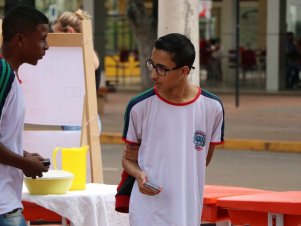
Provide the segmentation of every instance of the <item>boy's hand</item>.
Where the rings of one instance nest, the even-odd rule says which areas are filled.
[[[144,184],[147,182],[147,178],[144,172],[143,171],[139,171],[141,172],[137,175],[136,174],[136,179],[138,183],[139,191],[143,194],[153,196],[159,194],[162,190],[163,189],[156,191],[154,190],[145,186]]]
[[[49,168],[49,166],[44,166],[42,162],[41,161],[45,160],[40,155],[36,153],[32,153],[24,152],[25,162],[22,168],[22,170],[25,176],[30,177],[31,177],[34,179],[37,177],[41,177],[43,176],[42,172],[47,172]]]

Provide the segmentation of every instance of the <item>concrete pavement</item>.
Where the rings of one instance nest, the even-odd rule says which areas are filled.
[[[275,151],[294,152],[301,153],[301,97],[300,93],[279,93],[275,94],[259,93],[240,94],[240,105],[237,109],[235,105],[235,98],[234,94],[228,93],[221,93],[214,91],[221,98],[224,105],[225,113],[225,144],[219,148],[226,149],[251,150],[262,151]],[[101,112],[102,129],[101,144],[122,144],[121,135],[123,127],[123,114],[128,101],[141,91],[130,89],[122,89],[112,93],[108,93],[105,98],[98,96],[98,105]]]
[[[301,186],[300,174],[301,168],[301,154],[297,153],[269,152],[260,152],[244,150],[243,151],[235,150],[224,150],[220,149],[215,151],[211,162],[206,170],[206,184],[215,185],[245,187],[278,191],[295,190],[300,190]],[[118,184],[120,181],[120,177],[123,169],[122,166],[121,161],[123,150],[123,145],[113,144],[103,144],[101,148],[102,152],[104,179],[104,183],[109,184]]]

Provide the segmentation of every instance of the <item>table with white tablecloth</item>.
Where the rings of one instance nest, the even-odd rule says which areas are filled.
[[[86,190],[69,191],[67,194],[57,195],[30,195],[25,186],[24,187],[22,197],[22,201],[30,202],[50,210],[67,219],[75,226],[84,226],[88,225],[99,226],[129,226],[128,214],[120,213],[115,211],[115,203],[116,185],[111,185],[91,183],[86,185]]]

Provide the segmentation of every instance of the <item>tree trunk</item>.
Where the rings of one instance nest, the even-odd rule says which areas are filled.
[[[157,31],[156,33],[157,27],[156,19],[151,15],[147,15],[146,9],[144,4],[144,0],[128,0],[127,3],[128,7],[127,14],[131,27],[136,39],[139,54],[139,58],[141,73],[141,84],[143,89],[150,88],[153,84],[150,78],[150,73],[146,67],[145,61],[150,58],[152,49],[155,41],[157,37]]]
[[[198,0],[160,0],[158,8],[159,12],[158,33],[159,37],[166,34],[171,33],[180,33],[186,35],[191,40],[195,47],[196,53],[196,58],[194,64],[195,69],[190,73],[192,82],[199,86],[199,29],[198,6]]]

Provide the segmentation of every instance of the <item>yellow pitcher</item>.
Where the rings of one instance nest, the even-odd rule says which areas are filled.
[[[68,148],[60,147],[55,148],[52,154],[52,160],[54,169],[57,169],[57,160],[56,162],[58,152],[61,151],[62,155],[61,162],[61,166],[62,170],[68,171],[74,174],[74,179],[71,186],[70,190],[84,190],[86,186],[86,166],[88,146],[84,146],[80,147],[72,147]]]

